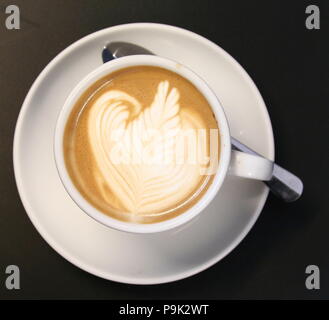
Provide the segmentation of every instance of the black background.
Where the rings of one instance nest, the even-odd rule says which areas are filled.
[[[328,180],[328,133],[329,107],[328,102],[329,32],[329,1],[259,1],[155,0],[151,1],[95,0],[0,0],[0,242],[0,299],[78,299],[167,299],[329,299],[329,264],[328,245],[329,241]],[[263,211],[255,226],[245,239],[229,256],[206,271],[187,279],[168,284],[152,286],[139,286],[120,284],[95,277],[73,266],[48,246],[31,224],[20,201],[14,180],[12,160],[12,146],[15,124],[23,101],[32,83],[48,62],[71,43],[92,32],[111,26],[131,22],[158,22],[182,27],[203,35],[218,44],[238,60],[254,80],[265,100],[271,117],[275,136],[277,162],[299,175],[304,181],[305,189],[303,197],[295,203],[286,204],[270,195]],[[9,291],[5,288],[5,267],[11,264],[19,265],[21,272],[21,289]],[[321,30],[307,30],[305,26],[305,7],[310,4],[318,4],[321,14]],[[21,29],[8,31],[5,27],[5,7],[10,4],[18,5],[21,12]],[[312,264],[318,265],[321,272],[321,289],[309,291],[305,287],[305,267]]]

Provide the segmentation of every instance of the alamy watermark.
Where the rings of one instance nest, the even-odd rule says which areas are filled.
[[[16,290],[20,289],[20,270],[18,266],[16,265],[10,265],[6,267],[5,272],[7,276],[5,281],[5,285],[8,290]]]
[[[6,7],[5,12],[8,15],[5,21],[5,25],[8,30],[16,30],[20,29],[20,10],[18,6],[16,5],[10,5]]]
[[[123,129],[114,129],[108,137],[105,142],[104,150],[109,151],[106,155],[111,163],[117,165],[156,165],[160,166],[167,165],[200,165],[199,175],[210,175],[215,173],[218,167],[219,133],[219,129],[182,129],[178,130],[174,129],[164,130],[151,129],[141,132],[128,133]]]
[[[320,29],[320,10],[318,6],[316,5],[311,4],[306,7],[305,12],[307,15],[305,22],[305,25],[307,29],[312,30],[316,30]],[[8,30],[16,30],[20,29],[20,10],[18,6],[13,4],[12,5],[8,5],[5,9],[5,13],[8,15],[5,21],[5,25]]]
[[[6,278],[5,281],[5,287],[9,290],[17,290],[21,288],[20,281],[20,270],[18,266],[16,265],[8,265],[5,269]],[[320,270],[318,266],[316,265],[308,265],[305,269],[306,278],[305,279],[305,285],[306,289],[311,290],[319,290],[320,288]]]
[[[307,19],[306,17],[305,24],[306,28],[310,30],[315,29],[320,29],[320,10],[318,6],[314,5],[310,5],[306,7],[305,13],[308,14]]]
[[[308,265],[305,270],[305,273],[309,276],[307,276],[305,281],[305,285],[308,290],[319,290],[320,288],[320,270],[318,266],[316,265]]]

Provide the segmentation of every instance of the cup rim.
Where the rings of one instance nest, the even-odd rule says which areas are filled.
[[[57,119],[54,138],[54,157],[58,173],[64,187],[69,195],[81,210],[97,221],[108,227],[121,231],[136,233],[153,233],[165,231],[181,226],[194,218],[206,208],[216,195],[223,183],[229,166],[231,151],[230,132],[226,116],[220,101],[204,80],[193,71],[187,67],[173,60],[157,56],[145,55],[134,55],[113,60],[100,66],[84,77],[74,88],[66,99]],[[83,197],[74,184],[69,175],[64,161],[63,142],[64,132],[67,121],[73,107],[82,94],[86,90],[96,81],[106,75],[121,69],[134,66],[154,66],[163,68],[176,73],[182,76],[191,82],[202,94],[206,98],[214,113],[218,124],[220,137],[220,154],[217,172],[211,184],[208,189],[199,201],[193,206],[177,216],[170,219],[154,223],[142,224],[122,221],[109,216],[97,209]]]

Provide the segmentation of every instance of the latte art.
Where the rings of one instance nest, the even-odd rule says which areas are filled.
[[[160,68],[152,67],[133,67],[112,75],[102,81],[80,99],[68,122],[65,138],[66,146],[66,161],[69,172],[79,191],[96,207],[105,213],[121,220],[142,223],[154,222],[164,220],[183,212],[203,195],[212,179],[214,172],[208,171],[212,164],[209,130],[218,130],[215,119],[207,102],[192,84],[178,75]],[[213,148],[218,161],[218,131]]]
[[[173,132],[179,135],[181,131],[190,129],[195,130],[204,128],[204,124],[198,115],[193,116],[181,112],[179,102],[179,91],[175,88],[169,89],[170,85],[168,81],[162,81],[158,86],[156,94],[151,105],[143,110],[140,103],[133,97],[123,91],[111,90],[105,93],[92,104],[88,121],[88,127],[89,141],[92,148],[93,156],[97,164],[100,174],[96,180],[105,202],[111,203],[111,197],[106,190],[110,189],[120,201],[122,206],[131,214],[131,220],[140,214],[147,214],[173,207],[178,202],[190,194],[200,182],[202,178],[200,174],[201,170],[199,164],[177,164],[172,156],[170,163],[163,164],[159,161],[153,165],[157,150],[161,149],[167,154],[174,154],[176,139],[165,139],[159,132],[165,136],[167,132]],[[121,163],[117,157],[125,158],[127,163]],[[203,147],[204,157],[208,156],[205,147]],[[119,148],[118,152],[112,152]],[[147,158],[153,158],[153,162]],[[196,145],[191,147],[196,149]]]

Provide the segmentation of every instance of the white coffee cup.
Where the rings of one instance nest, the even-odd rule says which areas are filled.
[[[58,118],[55,131],[54,150],[55,160],[60,178],[64,186],[68,193],[78,206],[87,214],[99,222],[107,226],[121,231],[137,233],[154,233],[164,231],[181,226],[200,214],[214,198],[220,190],[227,173],[241,177],[258,180],[268,180],[272,177],[273,167],[273,162],[261,157],[233,150],[231,147],[229,126],[223,109],[217,97],[204,81],[192,71],[186,67],[174,61],[157,56],[143,55],[135,55],[121,58],[114,60],[102,65],[84,78],[78,84],[73,90],[65,102]],[[67,121],[72,109],[79,98],[88,88],[98,80],[106,75],[123,68],[131,67],[134,66],[154,66],[164,68],[174,72],[189,80],[203,95],[207,100],[211,107],[218,122],[220,138],[220,155],[217,173],[216,173],[212,183],[204,195],[196,204],[180,215],[164,221],[148,224],[142,224],[120,221],[105,214],[98,210],[84,198],[76,188],[69,175],[64,161],[63,144],[64,131]]]

